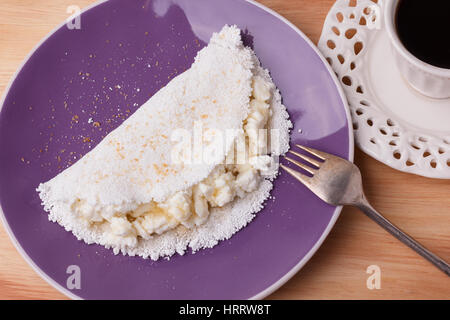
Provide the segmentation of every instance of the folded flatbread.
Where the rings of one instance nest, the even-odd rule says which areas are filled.
[[[228,138],[222,152],[216,153],[213,159],[206,164],[188,164],[172,162],[171,154],[177,143],[171,139],[175,130],[183,129],[191,132],[197,122],[201,122],[203,127],[218,130],[241,130],[251,111],[250,102],[254,89],[254,80],[256,76],[270,84],[271,95],[268,104],[273,108],[267,126],[280,129],[278,151],[272,152],[274,156],[284,153],[288,147],[288,132],[291,125],[281,99],[267,71],[262,69],[256,56],[251,49],[243,46],[238,28],[225,26],[221,32],[213,35],[208,46],[199,52],[191,68],[171,81],[117,128],[108,135],[92,150],[73,165],[49,181],[40,184],[37,190],[51,221],[57,222],[89,244],[96,243],[113,248],[115,252],[157,259],[162,256],[169,256],[176,252],[182,254],[189,245],[195,250],[215,245],[218,241],[229,237],[252,219],[254,213],[261,209],[263,201],[268,197],[276,172],[261,181],[257,189],[222,207],[212,209],[208,220],[191,225],[183,224],[144,238],[133,235],[134,241],[112,241],[109,232],[115,225],[123,222],[115,217],[135,211],[146,204],[163,202],[175,194],[186,191],[208,178],[225,159],[235,143]],[[80,215],[80,210],[85,210],[88,214]],[[132,216],[129,223],[133,223],[136,216]],[[98,218],[99,211],[102,218]]]

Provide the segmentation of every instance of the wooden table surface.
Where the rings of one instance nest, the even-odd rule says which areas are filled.
[[[354,208],[345,208],[332,232],[317,253],[303,269],[281,288],[268,298],[273,299],[450,299],[450,279],[423,259],[395,239]],[[398,172],[356,150],[355,161],[362,171],[366,193],[372,204],[388,218],[433,251],[448,261],[450,257],[450,180],[435,180]],[[66,7],[75,4],[82,8],[95,1],[89,0],[0,0],[0,95],[4,91],[13,74],[30,51],[44,36],[67,17]],[[66,299],[63,295],[40,278],[17,252],[4,229],[0,226],[0,299]],[[325,16],[335,0],[263,0],[262,3],[278,12],[296,25],[317,44]],[[381,289],[369,290],[366,285],[367,275],[366,270],[369,265],[378,265],[381,269]]]

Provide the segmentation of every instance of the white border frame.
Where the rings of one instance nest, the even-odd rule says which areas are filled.
[[[350,112],[347,100],[339,81],[329,65],[314,43],[301,31],[289,21],[279,14],[263,5],[252,0],[243,0],[267,12],[280,20],[289,26],[307,42],[320,58],[327,69],[337,88],[345,109],[347,121],[349,140],[349,160],[353,162],[354,158],[354,139]],[[337,220],[343,207],[339,205],[335,210],[329,223],[319,239],[306,255],[288,272],[281,278],[273,284],[254,296],[249,298],[249,300],[258,300],[266,297],[277,290],[296,274],[310,259],[320,247],[330,232]],[[81,298],[59,284],[42,271],[27,254],[20,245],[7,222],[2,209],[0,205],[0,219],[4,227],[14,246],[24,259],[40,277],[56,289],[68,297],[75,300],[81,300]],[[59,25],[43,38],[31,51],[23,61],[15,73],[6,87],[0,102],[0,112],[3,107],[7,95],[17,76],[24,66],[39,47],[57,31],[67,23],[65,22]],[[109,0],[99,0],[81,10],[80,15],[93,8]]]

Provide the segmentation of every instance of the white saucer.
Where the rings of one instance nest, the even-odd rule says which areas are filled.
[[[380,161],[398,170],[434,178],[450,178],[450,99],[432,99],[419,94],[403,79],[396,66],[384,25],[382,15],[384,2],[379,0],[377,4],[370,0],[358,0],[356,6],[349,6],[357,1],[337,0],[327,16],[319,43],[319,47],[341,80],[349,102],[353,120],[354,130],[357,145],[365,152]]]

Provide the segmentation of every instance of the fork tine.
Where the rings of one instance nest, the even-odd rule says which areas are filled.
[[[290,150],[288,152],[293,154],[297,156],[311,164],[318,168],[320,168],[320,163],[317,161],[309,157],[294,151]]]
[[[305,185],[310,185],[310,182],[311,178],[286,166],[285,166],[282,164],[279,165],[285,170],[292,176],[299,181]]]
[[[314,174],[316,170],[306,165],[288,157],[285,157],[285,159],[301,168],[306,171],[310,173],[310,174]]]
[[[296,146],[306,151],[323,160],[326,160],[330,155],[324,152],[320,151],[317,150],[312,148],[303,146],[298,144],[296,144]]]

